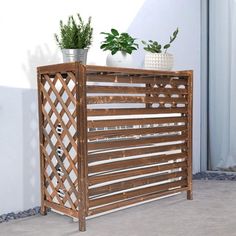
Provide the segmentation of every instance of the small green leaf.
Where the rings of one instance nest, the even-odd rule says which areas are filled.
[[[128,49],[125,51],[129,54],[133,53],[132,52],[132,49]]]
[[[170,44],[166,44],[164,47],[164,49],[168,49],[170,46]]]
[[[103,49],[107,47],[109,45],[105,44],[102,44],[100,47],[100,49]]]
[[[132,50],[137,50],[137,48],[135,47],[131,47]]]
[[[127,33],[122,33],[120,34],[126,38],[129,38],[129,34]]]
[[[118,36],[119,34],[119,33],[116,29],[112,28],[114,29],[111,29],[111,33],[115,36]]]
[[[99,32],[101,33],[99,34],[110,35],[110,33],[103,32]]]

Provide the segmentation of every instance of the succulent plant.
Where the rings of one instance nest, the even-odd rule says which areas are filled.
[[[173,32],[172,36],[170,36],[170,40],[169,43],[165,44],[162,49],[162,45],[157,42],[158,41],[149,40],[148,42],[144,41],[141,42],[145,45],[144,50],[145,50],[152,53],[162,53],[164,49],[165,54],[167,52],[168,48],[170,48],[171,45],[176,38],[178,34],[179,31],[178,28]]]

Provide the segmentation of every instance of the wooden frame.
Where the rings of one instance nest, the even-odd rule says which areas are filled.
[[[97,214],[183,191],[187,191],[187,199],[192,199],[192,71],[186,71],[170,72],[138,69],[116,68],[97,66],[86,66],[76,63],[70,63],[38,67],[38,92],[39,114],[41,187],[41,213],[46,214],[46,208],[52,208],[65,214],[79,219],[79,230],[86,231],[86,217]]]

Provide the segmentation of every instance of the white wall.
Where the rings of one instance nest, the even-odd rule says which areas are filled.
[[[194,146],[193,150],[194,158],[194,172],[199,171],[200,161],[199,153],[200,111],[200,77],[200,0],[121,0],[117,1],[103,0],[98,1],[88,0],[80,0],[60,1],[54,0],[48,1],[44,0],[38,1],[23,0],[19,1],[11,0],[0,3],[0,26],[1,30],[0,45],[0,63],[1,67],[0,86],[0,202],[0,214],[12,211],[18,211],[39,205],[39,169],[38,146],[37,119],[36,72],[36,66],[61,62],[61,55],[53,38],[53,34],[58,31],[58,24],[60,19],[67,19],[68,15],[80,12],[82,16],[86,18],[91,15],[94,28],[94,35],[93,44],[88,55],[88,63],[101,65],[105,64],[106,53],[98,49],[103,38],[99,33],[103,31],[108,31],[112,26],[122,31],[127,31],[137,38],[148,39],[156,39],[162,41],[168,40],[170,34],[178,26],[180,30],[179,36],[170,51],[175,54],[176,62],[175,69],[194,69],[195,73],[194,90]],[[134,54],[136,61],[136,66],[141,66],[143,59],[143,50]]]

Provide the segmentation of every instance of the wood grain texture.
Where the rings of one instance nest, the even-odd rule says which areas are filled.
[[[65,214],[79,219],[79,231],[86,231],[86,217],[92,215],[101,213],[183,191],[187,191],[187,199],[192,199],[192,104],[193,100],[192,87],[193,71],[163,71],[83,65],[75,62],[38,67],[38,96],[39,118],[40,160],[41,184],[41,213],[46,215],[46,208],[52,208]]]

